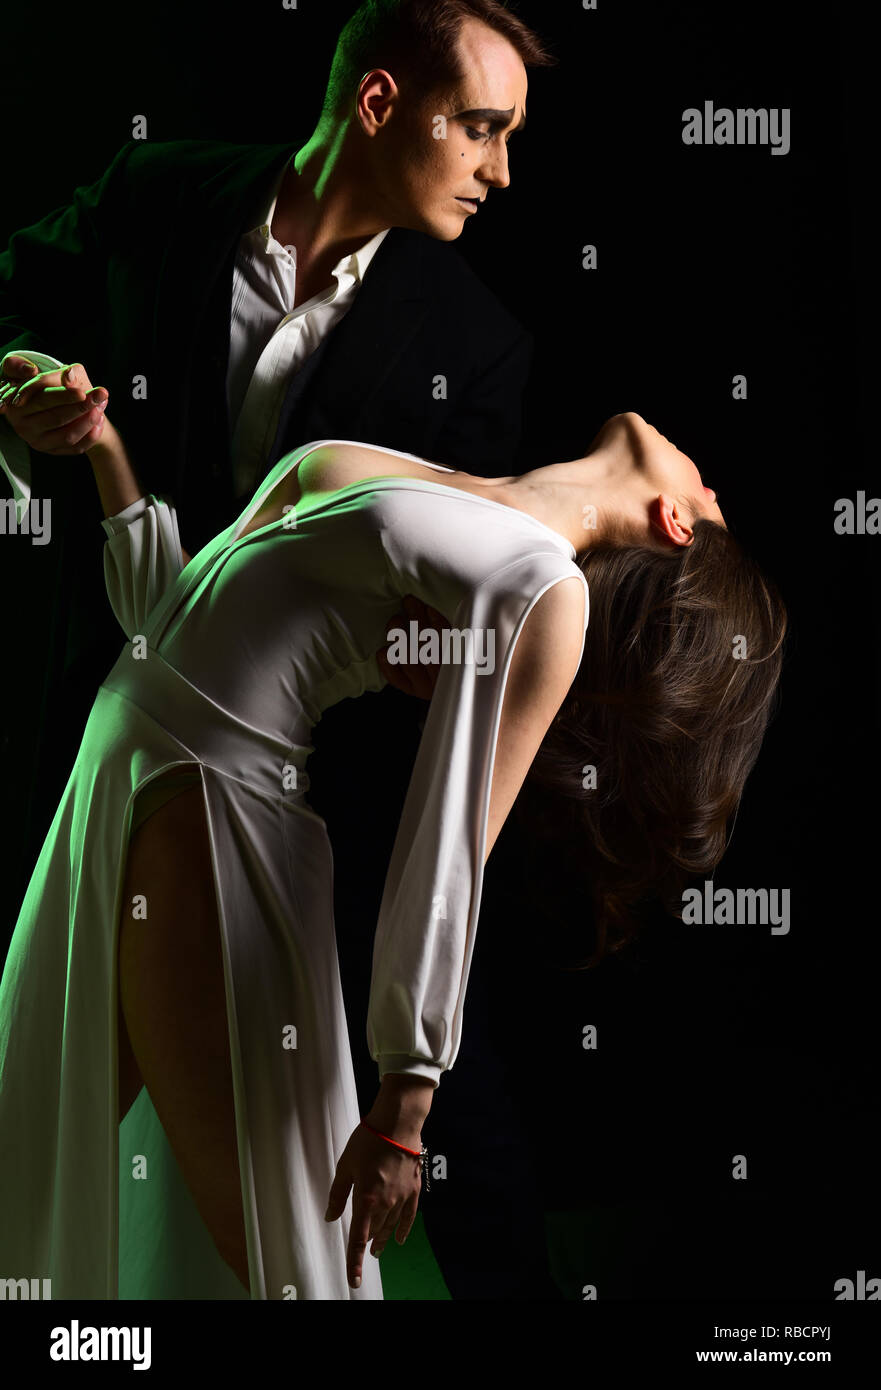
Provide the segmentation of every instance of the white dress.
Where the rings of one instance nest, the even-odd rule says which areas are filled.
[[[294,514],[241,537],[265,495],[311,451],[330,441],[316,441],[279,460],[241,517],[183,566],[176,516],[171,500],[148,495],[105,521],[105,573],[110,601],[130,641],[97,693],[78,756],[29,884],[0,983],[0,1276],[51,1280],[52,1298],[247,1298],[216,1250],[185,1185],[145,1086],[120,1127],[117,1123],[117,948],[126,854],[136,796],[169,767],[189,768],[204,793],[221,931],[251,1299],[382,1299],[379,1261],[366,1257],[360,1289],[349,1288],[345,1263],[352,1202],[337,1222],[323,1221],[338,1158],[360,1120],[333,925],[332,855],[325,824],[306,802],[310,732],[326,707],[385,685],[374,658],[402,596],[411,592],[475,636],[440,666],[388,871],[376,930],[367,1033],[378,1072],[412,1072],[436,1082],[457,1056],[480,901],[491,776],[506,675],[517,635],[534,603],[552,584],[572,575],[583,577],[570,542],[528,514],[432,480],[389,477],[361,481],[296,507]],[[376,776],[379,750],[368,750],[355,775]]]

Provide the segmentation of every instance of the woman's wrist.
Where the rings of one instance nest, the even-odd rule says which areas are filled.
[[[421,1126],[430,1111],[435,1087],[431,1081],[418,1075],[387,1073],[382,1080],[378,1094],[369,1113],[363,1117],[373,1127],[380,1130],[388,1137],[403,1143],[418,1137]]]
[[[105,518],[116,515],[145,494],[137,478],[120,435],[105,415],[101,438],[85,451],[93,470]]]

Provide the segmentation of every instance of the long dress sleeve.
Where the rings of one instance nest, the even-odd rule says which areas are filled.
[[[414,1074],[438,1082],[442,1071],[451,1069],[460,1045],[465,994],[474,945],[481,895],[492,775],[506,679],[518,636],[531,609],[544,591],[563,578],[578,574],[585,586],[585,630],[588,611],[587,583],[579,567],[558,552],[542,551],[515,559],[464,596],[453,620],[454,628],[492,635],[484,650],[493,654],[483,670],[477,663],[442,663],[419,747],[389,865],[376,930],[367,1025],[368,1044],[381,1078],[388,1072]],[[412,573],[401,580],[425,601],[443,609],[443,599],[427,585],[419,592],[419,575]]]
[[[126,635],[130,638],[141,632],[150,613],[184,568],[176,510],[171,499],[148,494],[136,500],[117,514],[101,521],[107,537],[104,548],[104,571],[106,588],[111,606]]]

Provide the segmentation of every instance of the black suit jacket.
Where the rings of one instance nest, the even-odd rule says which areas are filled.
[[[72,202],[13,235],[0,260],[0,352],[35,348],[85,365],[93,382],[110,389],[109,415],[125,439],[145,491],[174,497],[184,546],[193,553],[234,520],[248,499],[234,496],[226,397],[232,275],[239,237],[256,222],[258,207],[299,145],[246,146],[186,140],[161,145],[128,141],[96,184],[76,189]],[[269,466],[284,453],[312,439],[343,438],[384,445],[488,477],[515,471],[523,394],[533,341],[450,245],[409,230],[393,228],[380,246],[350,308],[289,385]],[[72,763],[95,692],[125,640],[107,603],[103,580],[101,510],[87,459],[32,454],[33,494],[53,498],[52,545],[33,549],[24,537],[0,537],[5,601],[19,596],[26,618],[18,627],[16,679],[2,689],[6,787],[17,787],[14,825],[7,794],[6,862],[19,866],[18,878],[6,880],[9,927]],[[353,1043],[366,1056],[363,1027],[369,954],[385,872],[425,707],[390,688],[329,710],[316,731],[310,801],[329,823],[337,861],[337,926],[360,942],[359,1005],[352,1028]],[[370,767],[369,777],[353,778],[352,766]],[[373,789],[370,806],[360,799],[366,785]]]
[[[299,145],[246,146],[186,140],[157,145],[131,140],[121,149],[100,181],[76,190],[73,202],[13,235],[0,261],[0,354],[33,346],[64,360],[82,360],[92,380],[110,389],[109,415],[124,437],[146,490],[171,493],[177,505],[184,544],[192,553],[233,520],[246,500],[235,496],[230,462],[226,391],[233,265],[240,236],[254,224],[257,208]],[[531,362],[532,339],[451,246],[407,229],[393,228],[379,248],[350,308],[290,384],[270,465],[285,452],[313,439],[338,437],[385,445],[485,476],[514,472],[521,425],[521,398]]]

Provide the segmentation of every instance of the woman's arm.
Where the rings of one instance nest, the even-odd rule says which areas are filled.
[[[134,468],[120,435],[105,415],[101,438],[86,451],[92,467],[105,518],[114,516],[145,495],[145,491],[136,476]],[[190,555],[182,548],[184,566],[190,561]]]
[[[105,518],[115,515],[144,495],[145,491],[136,477],[133,466],[120,436],[110,420],[105,416],[100,439],[86,451],[93,470]]]
[[[531,553],[497,571],[468,592],[454,615],[455,629],[485,636],[489,658],[481,667],[476,661],[443,661],[404,804],[390,860],[376,927],[367,1027],[369,1049],[383,1079],[388,1072],[421,1076],[435,1083],[458,1055],[465,995],[477,925],[485,863],[540,745],[577,673],[586,634],[588,596],[584,576],[559,554]],[[413,545],[430,543],[434,532],[417,533]],[[410,562],[405,554],[397,575],[405,583]]]

